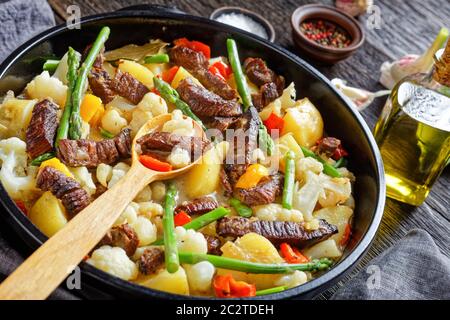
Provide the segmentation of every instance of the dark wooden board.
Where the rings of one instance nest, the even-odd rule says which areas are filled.
[[[366,41],[363,47],[349,59],[333,66],[321,66],[311,62],[330,79],[336,77],[343,78],[353,85],[375,91],[383,87],[378,83],[380,63],[408,53],[421,53],[430,45],[440,28],[450,21],[450,0],[381,0],[375,2],[381,13],[381,29],[366,29]],[[420,228],[427,230],[445,255],[450,256],[449,246],[450,242],[450,171],[448,167],[434,187],[426,202],[420,207],[413,207],[388,199],[382,223],[371,248],[353,272],[334,287],[323,293],[319,298],[328,298],[349,278],[366,266],[372,258],[378,255],[400,239],[410,230]],[[168,1],[156,0],[150,2],[174,6],[190,14],[208,17],[214,9],[227,5],[240,6],[254,11],[265,17],[274,25],[277,36],[276,42],[301,56],[294,46],[291,38],[290,15],[301,4],[313,3],[318,1],[286,0],[282,1],[202,0],[176,0]],[[143,0],[101,0],[97,1],[85,0],[49,0],[56,14],[61,19],[65,19],[67,5],[79,4],[82,16],[111,11],[135,4],[143,4]],[[361,114],[372,129],[384,103],[384,99],[379,99]],[[368,17],[363,17],[359,19],[365,26]],[[321,3],[332,4],[333,1],[328,0]]]

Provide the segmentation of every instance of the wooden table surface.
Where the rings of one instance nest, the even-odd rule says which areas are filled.
[[[321,72],[331,79],[335,77],[346,79],[352,85],[375,91],[383,88],[378,82],[380,73],[379,69],[382,62],[393,59],[407,53],[421,53],[430,45],[441,26],[449,23],[450,11],[450,0],[375,0],[375,4],[381,9],[381,29],[366,30],[366,41],[362,48],[350,58],[333,66],[319,66],[313,63]],[[421,207],[413,207],[388,199],[382,223],[370,250],[354,271],[337,285],[321,295],[319,298],[327,298],[352,275],[364,268],[370,260],[399,240],[410,230],[417,228],[425,229],[430,233],[443,253],[450,257],[450,169],[448,166]],[[66,10],[68,5],[76,4],[80,6],[82,16],[111,11],[127,6],[145,3],[156,3],[174,6],[190,14],[208,17],[214,9],[227,5],[241,6],[259,13],[272,23],[276,31],[276,43],[296,53],[291,37],[290,16],[298,5],[316,2],[331,4],[335,1],[271,0],[258,1],[252,0],[175,0],[169,1],[159,0],[153,1],[131,0],[48,0],[54,10],[57,21],[62,22],[67,15]],[[386,99],[379,99],[361,113],[372,129]],[[363,17],[359,20],[366,26],[367,17]]]

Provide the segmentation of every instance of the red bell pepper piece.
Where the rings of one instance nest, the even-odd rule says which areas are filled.
[[[225,78],[222,74],[218,68],[213,65],[211,66],[210,66],[208,70],[213,74],[223,79],[224,81],[225,79]]]
[[[153,88],[152,87],[151,92],[156,94],[160,96],[160,92],[155,88]]]
[[[309,261],[309,259],[300,252],[297,248],[293,248],[287,243],[282,243],[280,246],[281,251],[282,255],[286,262],[293,264],[296,263],[305,263]]]
[[[177,66],[175,66],[167,70],[162,73],[162,80],[170,84],[174,78],[176,74],[179,69],[179,67]]]
[[[175,226],[182,226],[190,222],[193,219],[184,211],[179,211],[174,217],[174,222]]]
[[[350,239],[352,233],[351,226],[350,224],[346,224],[346,226],[342,237],[340,242],[339,243],[340,246],[346,246]]]
[[[218,275],[214,278],[213,285],[215,292],[216,296],[220,298],[232,298],[247,297],[251,297],[256,295],[256,286],[253,284],[249,284],[243,281],[235,281],[231,274],[223,275]]]
[[[232,73],[231,67],[221,61],[218,61],[216,62],[210,66],[209,71],[213,73],[223,77],[224,79],[228,79],[229,77]]]
[[[174,44],[177,46],[182,46],[187,47],[195,51],[203,53],[208,60],[210,59],[211,55],[210,47],[207,45],[199,41],[190,41],[186,38],[175,39]]]
[[[268,118],[263,122],[270,134],[272,130],[279,130],[279,134],[281,134],[282,131],[284,126],[284,119],[272,112]]]
[[[338,160],[343,157],[345,157],[349,155],[347,151],[340,145],[335,151],[332,156],[333,159],[337,161]]]
[[[17,207],[21,210],[23,214],[28,215],[28,211],[23,201],[21,200],[16,200],[14,201]]]
[[[172,170],[172,165],[154,158],[148,155],[140,155],[139,157],[139,161],[146,167],[152,170],[157,171],[163,172],[167,172]]]

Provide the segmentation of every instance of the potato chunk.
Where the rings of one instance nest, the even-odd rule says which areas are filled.
[[[67,219],[65,214],[65,210],[60,201],[49,191],[47,191],[38,199],[32,207],[29,213],[29,218],[46,236],[50,237],[62,228],[67,223]]]

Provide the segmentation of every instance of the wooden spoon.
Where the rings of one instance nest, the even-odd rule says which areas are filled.
[[[139,130],[132,144],[132,166],[125,176],[121,179],[109,190],[104,193],[67,223],[65,227],[49,239],[16,269],[0,286],[0,299],[46,299],[54,290],[74,269],[92,249],[96,246],[126,207],[144,187],[153,181],[171,179],[189,170],[201,157],[185,167],[167,172],[160,172],[151,170],[143,166],[138,159],[136,151],[136,139],[154,130],[160,129],[164,123],[171,119],[171,114],[157,116],[150,120]],[[205,133],[197,123],[193,120],[196,136],[205,138]]]

